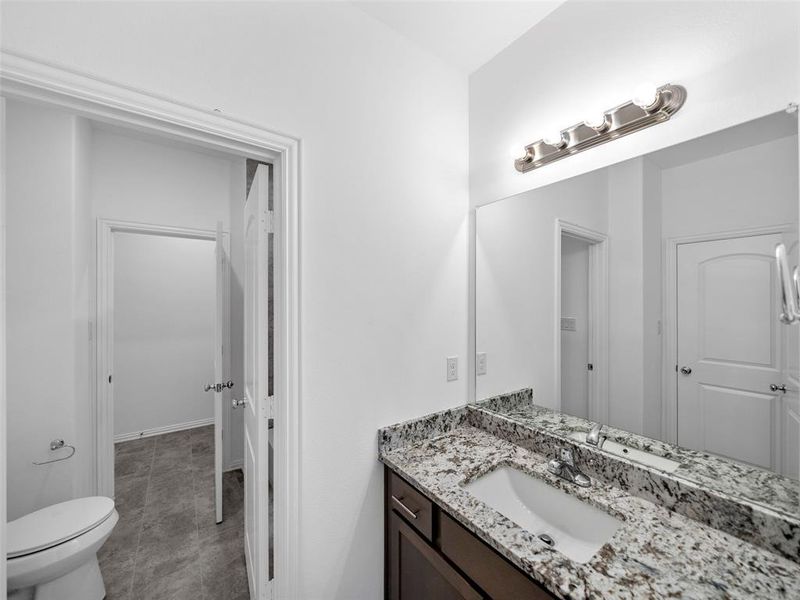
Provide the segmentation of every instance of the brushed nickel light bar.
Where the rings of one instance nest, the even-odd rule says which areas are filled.
[[[640,130],[666,121],[681,108],[685,101],[687,93],[685,88],[679,85],[666,84],[645,95],[606,111],[595,122],[584,121],[566,129],[551,137],[546,137],[526,146],[524,156],[514,159],[515,170],[524,173],[596,146]]]

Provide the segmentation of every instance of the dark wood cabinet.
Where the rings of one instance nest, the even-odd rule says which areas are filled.
[[[409,483],[386,467],[385,474],[385,600],[476,600],[481,599],[504,600],[549,600],[555,597],[511,563],[453,519]]]
[[[392,573],[389,599],[394,600],[421,600],[425,599],[448,600],[481,600],[482,596],[432,547],[412,528],[392,511],[389,518],[390,573]]]

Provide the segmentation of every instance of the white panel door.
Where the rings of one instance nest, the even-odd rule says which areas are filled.
[[[785,444],[781,415],[787,394],[770,387],[790,384],[785,379],[786,345],[793,329],[779,323],[776,272],[774,265],[774,247],[785,238],[780,233],[684,244],[678,246],[678,282],[677,295],[678,317],[678,443],[682,446],[721,455],[778,471]]]
[[[224,305],[226,277],[225,278],[226,260],[221,221],[217,222],[215,246],[216,270],[216,295],[214,369],[214,383],[223,382],[224,373],[223,356],[223,339]],[[214,428],[215,450],[215,518],[217,523],[223,522],[222,475],[223,449],[222,438],[223,434],[222,419],[222,410],[223,394],[221,388],[217,387],[214,390]]]
[[[779,425],[781,429],[782,438],[779,443],[778,452],[781,474],[800,480],[800,393],[800,328],[796,325],[781,325],[783,342],[782,365],[783,376],[781,384],[786,386],[786,391],[782,393],[779,414]],[[784,236],[787,250],[787,256],[791,265],[798,264],[798,241],[796,236]]]
[[[268,167],[259,164],[246,202],[244,218],[245,248],[244,317],[244,462],[245,504],[245,552],[251,597],[260,600],[270,597],[271,588],[268,579],[268,545],[269,533],[268,508],[269,504],[268,425],[269,412],[268,381],[269,348],[268,343],[268,279],[269,215],[268,210],[269,176]]]

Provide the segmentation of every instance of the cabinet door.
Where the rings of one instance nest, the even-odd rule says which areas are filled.
[[[390,537],[389,543],[390,559],[389,569],[390,585],[390,600],[480,600],[482,596],[441,557],[436,550],[429,546],[421,536],[394,513],[390,511],[388,532]]]

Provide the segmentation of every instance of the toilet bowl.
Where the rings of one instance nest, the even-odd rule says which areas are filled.
[[[8,600],[102,600],[105,596],[105,590],[97,559],[97,553],[111,533],[119,518],[112,499],[98,496],[81,498],[49,506],[7,523],[7,570]]]

